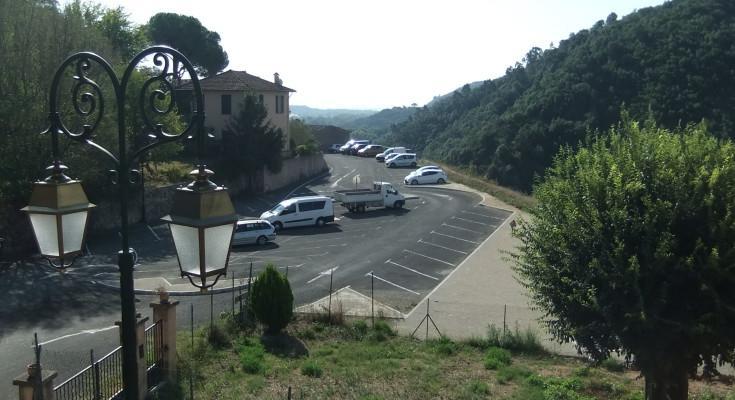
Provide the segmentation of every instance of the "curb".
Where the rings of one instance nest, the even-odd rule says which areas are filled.
[[[167,291],[168,294],[172,296],[202,296],[225,293],[229,293],[234,291],[238,291],[242,289],[245,289],[249,286],[246,284],[231,287],[214,289],[211,289],[205,292],[198,291]],[[97,285],[119,292],[119,286],[100,281],[96,281],[92,280],[91,283]],[[157,290],[135,289],[133,294],[142,295],[158,295]]]

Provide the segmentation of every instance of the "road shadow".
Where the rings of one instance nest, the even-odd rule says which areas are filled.
[[[42,259],[35,258],[14,263],[0,270],[0,306],[0,338],[17,330],[36,327],[47,329],[55,329],[68,326],[70,319],[85,319],[120,311],[120,298],[116,292],[90,283],[73,275],[52,270]]]
[[[329,223],[321,227],[298,227],[282,229],[277,234],[282,237],[297,236],[302,236],[319,235],[323,234],[332,233],[342,232],[341,227],[337,224],[333,223]]]
[[[361,220],[381,217],[384,216],[396,216],[405,215],[411,211],[408,209],[402,208],[398,209],[392,208],[383,208],[381,209],[376,209],[368,210],[363,213],[354,213],[350,212],[342,215],[342,218],[353,220]]]
[[[231,250],[233,252],[245,254],[253,252],[272,250],[278,249],[280,246],[275,242],[268,242],[263,245],[252,244],[232,245]]]

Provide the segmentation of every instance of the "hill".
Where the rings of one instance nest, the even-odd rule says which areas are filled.
[[[419,110],[405,122],[395,127],[387,141],[403,143],[423,151],[425,156],[467,167],[502,184],[529,191],[534,180],[549,165],[560,146],[579,144],[590,132],[604,131],[619,120],[622,106],[636,119],[653,118],[668,129],[705,120],[712,132],[721,137],[732,137],[735,105],[735,48],[731,39],[735,36],[735,3],[727,0],[674,0],[659,6],[642,9],[621,19],[612,14],[585,30],[572,34],[555,48],[530,50],[521,62],[509,67],[504,76],[486,82],[473,90],[468,84],[445,100]]]
[[[394,108],[384,109],[371,115],[357,119],[351,122],[347,127],[350,128],[383,131],[388,130],[391,126],[405,121],[419,109],[418,107],[392,107]]]
[[[338,109],[321,109],[300,105],[291,105],[292,118],[294,114],[308,124],[321,125],[332,125],[345,127],[355,120],[375,114],[378,111],[372,110]]]

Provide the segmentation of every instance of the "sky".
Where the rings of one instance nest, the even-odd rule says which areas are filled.
[[[234,0],[180,1],[166,0],[92,0],[107,7],[123,6],[133,23],[144,24],[157,12],[171,12],[194,16],[207,28],[221,34],[221,44],[228,54],[230,62],[227,69],[243,70],[271,81],[277,71],[286,86],[296,90],[289,103],[319,108],[379,109],[397,106],[424,105],[435,96],[448,93],[467,83],[495,78],[503,75],[506,68],[521,60],[531,47],[547,48],[581,29],[585,29],[614,12],[621,17],[641,8],[662,4],[663,0],[318,0],[238,1]]]

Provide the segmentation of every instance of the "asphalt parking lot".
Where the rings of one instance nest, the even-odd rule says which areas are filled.
[[[286,229],[280,232],[275,242],[264,246],[250,245],[234,247],[231,254],[230,269],[238,284],[247,278],[251,262],[255,275],[271,262],[288,275],[297,304],[307,304],[328,295],[331,277],[333,291],[347,286],[370,297],[372,277],[375,299],[402,312],[407,312],[435,287],[499,226],[510,215],[509,211],[478,205],[482,198],[475,194],[444,189],[440,186],[405,186],[402,179],[412,168],[389,169],[371,159],[339,155],[326,155],[331,173],[301,186],[277,193],[235,199],[236,210],[242,217],[255,217],[284,198],[316,194],[329,195],[336,190],[370,186],[374,180],[390,181],[403,194],[410,197],[404,209],[397,210],[381,208],[369,209],[367,213],[355,214],[335,203],[335,222],[322,228],[310,227]],[[172,245],[166,227],[160,225],[141,230],[132,243],[140,255],[140,265],[135,278],[163,277],[172,282],[180,281]],[[112,269],[96,273],[95,279],[117,279],[117,271]],[[98,268],[111,268],[103,263]]]

